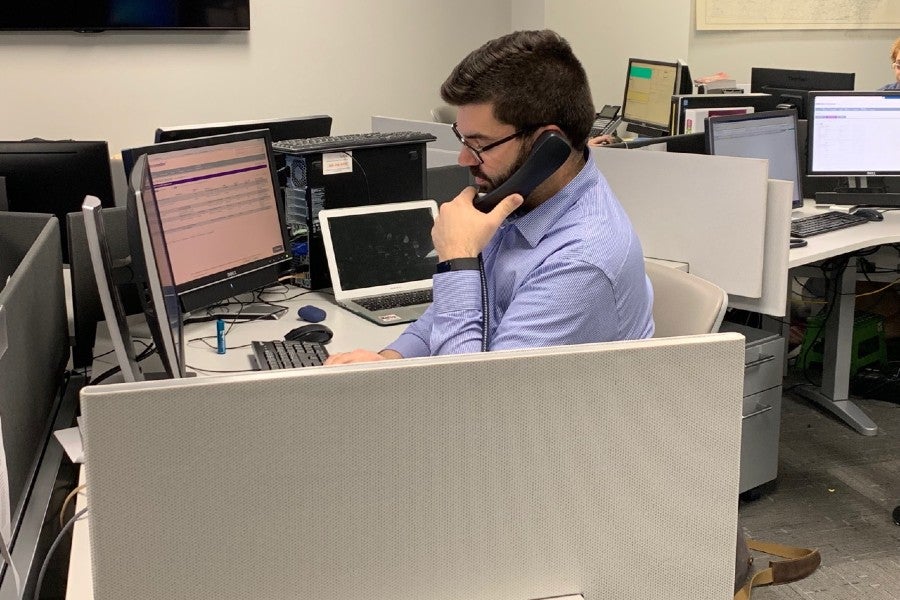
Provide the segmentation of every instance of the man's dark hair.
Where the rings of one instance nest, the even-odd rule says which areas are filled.
[[[584,149],[595,115],[594,108],[586,74],[567,41],[552,30],[537,31],[518,31],[490,41],[471,53],[456,66],[441,87],[441,97],[447,103],[456,106],[480,103],[493,103],[495,118],[518,129],[545,124],[556,124],[577,150]]]

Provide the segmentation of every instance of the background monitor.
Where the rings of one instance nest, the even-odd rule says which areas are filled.
[[[678,68],[678,91],[675,93],[682,94],[692,94],[694,91],[694,86],[693,79],[690,72],[689,66],[683,61],[679,59],[677,62]]]
[[[167,127],[161,127],[156,130],[154,143],[174,141],[261,129],[268,129],[274,142],[295,139],[326,136],[330,135],[332,121],[332,117],[325,115],[315,115],[300,117],[259,120],[252,120]]]
[[[96,196],[104,207],[113,207],[114,201],[108,145],[105,141],[58,141],[35,140],[31,141],[0,141],[0,176],[4,177],[9,211],[54,214],[62,224],[66,222],[66,214],[80,211],[85,195]],[[66,228],[60,227],[63,262],[69,262],[68,239]]]
[[[15,0],[5,3],[0,15],[0,30],[57,30],[82,31],[166,29],[215,30],[248,30],[250,26],[249,0],[151,0],[80,0],[76,2],[60,2],[49,0],[32,0],[27,2]]]
[[[775,96],[778,108],[794,108],[798,113],[798,118],[805,119],[808,92],[818,90],[854,90],[855,73],[845,73],[753,67],[751,71],[751,92],[767,93]]]
[[[812,177],[839,177],[842,184],[848,187],[830,192],[818,192],[815,198],[838,204],[867,204],[897,206],[900,202],[900,194],[887,192],[881,181],[872,186],[873,178],[900,178],[900,153],[897,148],[897,141],[900,137],[900,91],[830,92],[811,92],[809,96],[808,143],[808,174]]]
[[[750,158],[767,159],[769,164],[769,178],[791,181],[793,185],[792,208],[800,208],[803,203],[797,129],[797,118],[795,110],[780,110],[774,111],[736,115],[709,117],[706,128],[706,137],[709,154]]]
[[[635,149],[650,146],[664,146],[667,152],[698,154],[707,154],[707,149],[704,133],[692,133],[652,138],[647,138],[621,142],[602,146],[599,148],[616,148]]]
[[[679,93],[679,63],[629,58],[623,104],[622,118],[627,125],[626,130],[643,136],[656,137],[667,135],[670,130],[670,120],[672,96]]]
[[[261,120],[254,120],[161,127],[156,130],[153,143],[159,143],[192,139],[203,137],[263,129],[269,130],[272,141],[276,141],[327,136],[331,133],[332,117],[325,115],[314,115],[301,117]],[[123,165],[126,177],[130,177],[131,171],[137,157],[148,152],[149,146],[121,150]],[[279,173],[284,166],[283,155],[275,154],[276,163]]]
[[[153,259],[161,272],[168,271],[182,311],[187,313],[276,282],[285,264],[291,261],[282,205],[279,198],[269,131],[264,130],[254,131],[154,145],[148,152],[146,169],[149,181],[140,196],[153,245],[153,257],[144,250],[143,257],[149,264]],[[133,254],[140,254],[141,247],[132,244]]]

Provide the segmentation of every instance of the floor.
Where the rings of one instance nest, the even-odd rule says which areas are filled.
[[[900,502],[900,403],[869,399],[856,402],[880,427],[876,436],[859,435],[825,411],[790,392],[788,384],[784,394],[778,478],[762,489],[761,497],[755,500],[742,500],[739,507],[740,521],[748,537],[819,549],[823,564],[809,578],[790,584],[760,588],[752,594],[755,600],[778,599],[833,600],[840,599],[900,599],[900,527],[892,523],[892,511]],[[881,390],[879,395],[900,401],[899,386],[896,395]],[[757,568],[766,564],[764,556],[756,559]]]

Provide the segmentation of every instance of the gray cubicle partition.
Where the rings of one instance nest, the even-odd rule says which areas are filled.
[[[6,350],[0,357],[0,415],[8,475],[12,516],[12,552],[14,561],[27,587],[35,579],[37,559],[41,556],[43,527],[54,493],[59,491],[56,484],[62,456],[61,449],[50,439],[52,429],[57,425],[67,388],[64,374],[69,355],[68,330],[58,221],[53,215],[0,212],[0,282],[0,307],[4,331],[0,334],[6,341]],[[0,598],[15,597],[15,587],[4,566]],[[69,395],[66,421],[70,422],[74,416],[74,395]]]
[[[744,337],[733,333],[415,359],[226,376],[85,387],[81,394],[94,599],[204,599],[289,598],[393,600],[441,599],[518,600],[582,593],[587,600],[720,599],[730,597],[734,575]]]

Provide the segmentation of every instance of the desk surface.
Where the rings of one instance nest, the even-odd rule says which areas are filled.
[[[252,370],[250,342],[282,339],[287,332],[307,323],[297,316],[297,309],[308,304],[326,311],[326,319],[321,322],[333,331],[334,336],[327,346],[330,352],[343,352],[361,348],[378,351],[397,338],[404,329],[406,325],[379,326],[356,315],[336,305],[331,295],[324,292],[304,292],[296,288],[290,288],[284,293],[267,293],[263,297],[266,301],[289,307],[287,312],[281,319],[246,322],[237,322],[229,328],[226,324],[226,353],[222,355],[216,353],[215,322],[195,323],[185,327],[186,350],[185,354],[188,370],[211,376],[219,371]]]
[[[884,220],[872,222],[806,238],[808,243],[806,247],[790,249],[788,268],[793,268],[836,256],[880,245],[900,242],[900,211],[888,210],[883,213]],[[795,210],[792,216],[804,216],[826,211],[829,208],[817,207],[813,200],[806,200],[802,209]]]
[[[215,322],[196,323],[186,326],[186,363],[201,376],[214,376],[221,372],[252,371],[250,341],[280,339],[288,331],[305,323],[297,315],[297,308],[310,304],[326,311],[326,317],[323,323],[333,330],[334,336],[327,346],[330,352],[341,352],[361,348],[380,350],[402,333],[406,325],[380,326],[366,320],[336,305],[331,295],[324,292],[305,292],[297,288],[289,288],[283,293],[268,293],[263,296],[266,301],[288,307],[288,313],[279,319],[236,323],[226,335],[227,354],[221,355],[215,351]],[[73,531],[66,599],[85,600],[92,598],[91,566],[89,536],[89,512],[88,517],[76,522]],[[104,370],[104,363],[113,364],[116,359],[111,355],[95,361],[94,374]],[[85,495],[79,493],[76,511],[86,506]],[[212,348],[199,338],[208,337]],[[103,335],[98,330],[98,344]],[[84,483],[82,470],[80,483]]]
[[[827,314],[834,316],[827,320],[824,330],[824,341],[822,383],[817,387],[802,385],[796,388],[797,393],[830,411],[862,435],[876,435],[878,426],[849,399],[849,385],[853,330],[855,315],[856,261],[851,255],[842,271],[830,275],[837,292]],[[799,267],[830,258],[850,254],[863,249],[900,242],[900,211],[888,210],[883,213],[884,219],[810,237],[806,247],[790,249],[788,264],[789,268]],[[812,200],[806,200],[803,208],[796,212],[802,215],[825,211],[829,208],[817,207]]]

